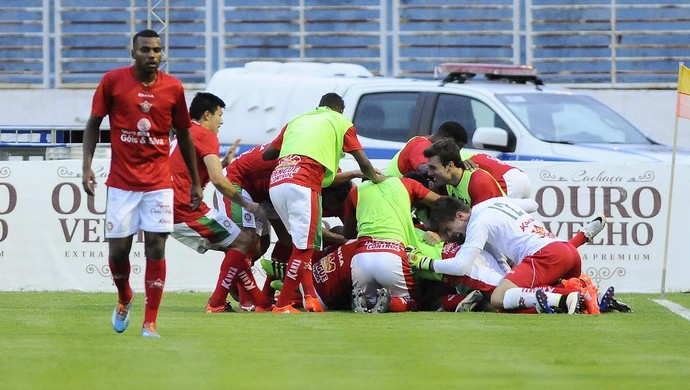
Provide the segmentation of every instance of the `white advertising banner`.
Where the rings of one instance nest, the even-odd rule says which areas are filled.
[[[109,168],[110,160],[94,160],[93,167],[97,177],[96,197],[86,196],[81,184],[81,160],[64,160],[59,161],[46,161],[0,162],[0,290],[10,291],[27,290],[44,290],[115,291],[108,266],[108,246],[104,238],[104,227],[106,192],[105,182]],[[168,237],[166,249],[167,269],[166,290],[210,290],[214,288],[223,254],[211,251],[202,255]],[[143,276],[145,265],[143,238],[141,234],[134,239],[130,258],[132,266],[131,279],[132,287],[136,290],[143,290]]]
[[[537,212],[538,218],[545,222],[547,228],[564,240],[571,238],[582,225],[602,213],[607,216],[606,228],[590,243],[578,248],[583,260],[582,270],[601,286],[614,285],[618,291],[639,292],[659,292],[661,285],[669,194],[670,166],[666,164],[625,164],[615,165],[596,163],[517,162],[516,164],[528,173],[532,182],[532,195],[540,206]],[[684,251],[680,234],[684,228],[682,222],[690,217],[690,210],[685,204],[682,194],[688,194],[688,180],[675,180],[674,187],[675,197],[669,249],[668,273],[675,276],[667,279],[667,290],[689,290],[690,278],[676,277],[690,274],[690,264]],[[688,166],[677,167],[675,178],[688,178]]]
[[[77,160],[0,162],[0,291],[42,290],[114,291],[107,262],[108,248],[104,239],[105,183],[110,161],[95,160],[93,166],[98,178],[96,197],[86,196],[81,187],[81,161]],[[619,292],[659,292],[661,285],[669,193],[670,166],[663,164],[623,164],[614,166],[590,163],[515,162],[532,177],[532,195],[540,205],[536,214],[550,230],[566,241],[573,236],[581,226],[602,212],[609,218],[606,227],[594,241],[579,248],[583,261],[583,271],[589,274],[596,283],[603,286],[614,285]],[[690,291],[690,259],[683,243],[690,213],[685,197],[689,193],[690,166],[677,166],[668,254],[667,291]],[[202,256],[169,237],[166,254],[168,273],[165,290],[194,290],[209,291],[213,289],[223,253],[210,251]],[[143,289],[144,253],[143,241],[141,235],[135,239],[131,253],[132,269],[132,284],[135,289]],[[206,198],[210,199],[210,192],[207,188]]]

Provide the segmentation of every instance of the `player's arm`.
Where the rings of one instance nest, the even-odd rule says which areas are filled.
[[[82,183],[84,190],[88,195],[94,195],[96,182],[94,173],[92,169],[92,162],[99,135],[100,126],[103,120],[103,117],[90,115],[85,128],[83,136],[83,148]]]
[[[262,155],[263,160],[264,160],[268,161],[273,160],[279,157],[280,150],[275,147],[271,144],[267,146]]]
[[[209,154],[204,156],[203,160],[208,172],[210,180],[215,187],[220,193],[256,216],[265,219],[265,214],[259,204],[246,200],[235,188],[227,177],[222,173],[222,163],[216,154]]]
[[[357,223],[356,214],[357,192],[357,188],[356,186],[351,189],[345,202],[343,214],[343,236],[347,239],[353,239],[357,238]]]
[[[221,159],[221,164],[223,168],[227,167],[233,159],[241,141],[241,139],[236,139],[229,149],[225,156]]]
[[[364,151],[360,149],[361,150],[354,150],[349,153],[354,157],[358,164],[363,175],[370,180],[375,183],[379,183],[385,180],[387,178],[377,173]]]
[[[416,261],[410,261],[413,268],[449,275],[464,276],[470,272],[472,265],[481,252],[480,248],[468,246],[463,246],[453,258],[441,261],[437,261],[427,258],[423,258]]]
[[[419,202],[428,207],[432,206],[440,197],[440,195],[432,191],[429,191],[426,196],[418,200]]]
[[[194,209],[198,208],[203,198],[203,191],[201,186],[197,168],[196,155],[192,137],[189,129],[176,129],[176,134],[181,154],[190,174],[192,185],[191,189],[190,206]]]
[[[329,186],[336,186],[345,182],[358,178],[365,178],[364,174],[359,170],[348,171],[340,172],[336,173],[333,182]]]
[[[342,245],[346,243],[348,241],[344,236],[327,229],[323,229],[322,232],[322,237],[323,241],[328,243],[331,244]]]
[[[267,146],[262,155],[263,160],[268,161],[276,159],[279,157],[282,146],[284,134],[287,128],[287,123],[283,128],[278,136]]]

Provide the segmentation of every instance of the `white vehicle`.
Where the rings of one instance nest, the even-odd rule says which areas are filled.
[[[209,82],[206,90],[221,97],[227,105],[219,135],[221,144],[228,145],[239,137],[245,147],[272,141],[291,117],[314,108],[323,94],[334,91],[342,96],[346,105],[344,114],[352,119],[367,154],[377,167],[384,168],[391,157],[414,135],[429,135],[444,122],[452,120],[461,123],[467,131],[473,149],[506,160],[634,162],[671,162],[671,148],[653,141],[614,111],[595,99],[581,92],[543,85],[532,67],[477,64],[441,64],[435,71],[444,80],[428,80],[376,77],[359,65],[345,64],[251,62],[240,68],[230,68],[218,71]],[[688,152],[681,151],[676,159],[683,162],[688,159]],[[476,74],[485,74],[487,81],[471,80]]]

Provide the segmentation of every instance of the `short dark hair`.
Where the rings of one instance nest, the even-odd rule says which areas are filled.
[[[456,167],[461,168],[463,167],[460,155],[460,149],[453,139],[449,138],[442,138],[426,148],[423,152],[424,157],[429,158],[436,156],[438,156],[441,163],[445,167],[448,163],[452,161]]]
[[[468,136],[465,128],[460,124],[454,121],[447,121],[440,125],[436,132],[437,137],[442,138],[449,138],[453,139],[457,143],[462,143],[463,145],[468,143]]]
[[[448,223],[454,220],[457,212],[469,213],[471,209],[469,205],[458,199],[448,196],[442,196],[432,204],[430,216],[428,223],[429,227],[433,230],[438,230],[442,224]]]
[[[198,92],[193,99],[190,106],[189,112],[192,119],[197,120],[201,119],[206,111],[213,113],[215,113],[217,109],[221,108],[225,108],[225,104],[222,99],[211,93],[205,92]]]
[[[319,107],[328,107],[336,111],[343,111],[345,106],[344,102],[341,96],[336,93],[331,92],[326,94],[322,96],[319,103]]]
[[[132,41],[132,48],[134,49],[136,42],[139,37],[146,38],[160,38],[160,35],[155,31],[150,29],[146,29],[138,32],[133,36]]]
[[[423,175],[420,173],[416,171],[412,171],[403,175],[404,178],[406,178],[414,180],[418,182],[424,186],[425,188],[429,188],[430,179],[427,175]]]
[[[353,186],[352,180],[348,180],[336,185],[331,185],[322,189],[322,199],[328,196],[332,196],[339,203],[344,203],[348,196]]]

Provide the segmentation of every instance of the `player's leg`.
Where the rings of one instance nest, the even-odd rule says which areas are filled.
[[[138,207],[139,217],[141,221],[141,228],[144,232],[144,240],[146,263],[146,268],[144,277],[146,298],[145,303],[145,312],[142,333],[143,337],[159,337],[156,327],[158,311],[162,298],[166,277],[165,244],[169,233],[174,230],[173,217],[173,189],[164,189],[144,193]]]
[[[374,252],[377,258],[373,268],[375,280],[382,288],[377,291],[377,302],[372,312],[385,312],[389,310],[393,312],[399,312],[412,311],[417,309],[417,304],[414,298],[414,284],[411,269],[403,246],[401,244],[396,253],[389,251]]]
[[[373,269],[377,258],[378,252],[369,252],[359,245],[357,251],[352,258],[351,265],[351,275],[353,298],[358,300],[353,301],[353,310],[357,312],[369,312],[372,307],[376,304],[377,294],[377,289],[381,287],[376,282]]]
[[[292,252],[287,265],[283,288],[277,299],[274,311],[279,312],[291,311],[287,307],[291,305],[294,292],[301,286],[305,305],[307,311],[324,311],[314,296],[316,295],[313,286],[311,270],[311,260],[314,250],[314,246],[320,246],[320,232],[321,226],[320,219],[320,199],[317,193],[308,188],[288,183],[284,183],[270,188],[269,192],[273,204],[284,225],[289,229],[292,240]]]
[[[129,258],[134,234],[139,230],[140,222],[137,207],[143,195],[141,192],[126,191],[109,187],[107,196],[106,219],[106,229],[105,236],[108,240],[109,255],[108,260],[113,281],[118,291],[118,302],[113,312],[111,320],[113,328],[118,333],[122,332],[128,327],[133,294],[129,281],[131,267]]]
[[[560,289],[549,287],[557,284],[561,278],[568,278],[580,275],[581,261],[576,249],[572,245],[562,242],[555,242],[548,245],[535,254],[524,259],[509,273],[492,294],[491,303],[501,309],[508,310],[525,307],[538,307],[548,313],[550,308],[558,308],[570,313],[578,312],[582,303],[580,290]]]
[[[606,225],[606,218],[604,214],[601,214],[588,223],[584,225],[576,235],[569,240],[570,244],[577,248],[584,244],[588,242],[592,242],[595,236],[601,232]]]

